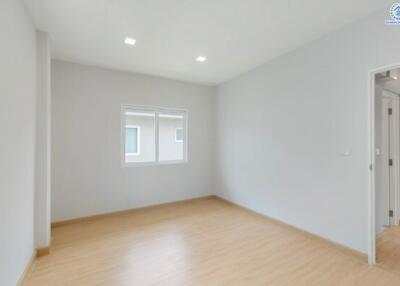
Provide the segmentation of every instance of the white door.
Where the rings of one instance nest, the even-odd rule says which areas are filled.
[[[392,224],[392,220],[391,197],[392,177],[391,175],[392,163],[391,148],[392,144],[391,140],[391,127],[391,119],[393,112],[392,106],[392,102],[391,98],[386,97],[382,97],[382,148],[381,152],[382,160],[382,189],[380,190],[382,193],[385,206],[384,211],[385,223],[386,227]]]
[[[384,212],[385,220],[385,224],[389,226],[392,225],[396,225],[398,221],[398,202],[397,204],[398,197],[397,193],[399,164],[398,160],[399,140],[399,114],[398,116],[399,108],[398,109],[399,102],[398,95],[385,91],[382,94],[382,139],[382,148],[381,152],[382,160],[382,177],[381,190],[385,206]]]

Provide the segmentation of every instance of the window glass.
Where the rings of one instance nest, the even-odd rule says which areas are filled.
[[[125,113],[125,162],[128,163],[151,162],[155,162],[156,158],[155,149],[155,112],[131,110],[127,110]]]
[[[129,155],[139,155],[139,136],[138,131],[139,129],[140,128],[127,125],[125,131],[125,138],[126,154]]]
[[[158,108],[144,107],[136,108],[128,105],[123,107],[123,125],[122,130],[123,160],[126,165],[134,165],[137,163],[153,163],[155,164],[167,162],[176,163],[180,161],[185,161],[187,157],[187,112],[163,108]]]
[[[175,138],[176,142],[182,142],[183,144],[184,140],[184,129],[182,128],[178,128],[177,127],[176,132]]]
[[[159,161],[175,161],[184,160],[184,141],[183,130],[184,126],[185,118],[184,114],[174,113],[159,113]]]

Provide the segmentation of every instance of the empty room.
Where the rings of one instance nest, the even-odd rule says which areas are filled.
[[[400,284],[400,3],[383,0],[360,1],[269,0],[0,0],[0,286],[201,286],[205,285],[384,286]]]

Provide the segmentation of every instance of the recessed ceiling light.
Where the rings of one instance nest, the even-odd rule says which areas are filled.
[[[126,43],[124,44],[130,45],[132,46],[136,44],[136,39],[131,38],[127,37],[126,37],[124,41]]]
[[[198,56],[196,59],[197,62],[204,62],[208,59],[204,56]]]

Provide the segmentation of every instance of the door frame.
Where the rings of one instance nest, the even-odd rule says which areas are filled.
[[[368,255],[368,263],[372,265],[376,263],[376,245],[375,222],[375,215],[376,211],[375,202],[375,172],[376,168],[375,161],[375,75],[378,73],[393,69],[400,68],[400,63],[385,66],[368,71],[367,76],[368,105],[367,114],[368,129],[367,136],[368,148],[367,146],[368,154],[368,159],[369,165],[367,166],[368,204],[368,247],[367,251]]]

